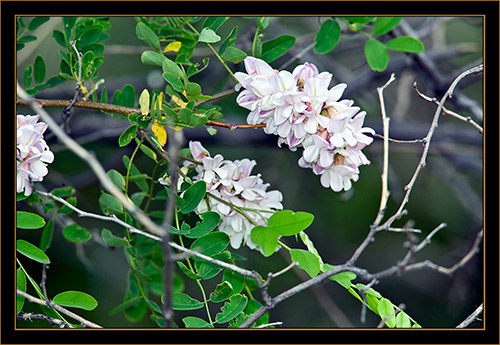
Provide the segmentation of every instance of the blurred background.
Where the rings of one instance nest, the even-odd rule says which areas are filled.
[[[382,134],[380,107],[376,89],[385,83],[393,72],[397,80],[385,90],[385,103],[390,122],[390,138],[404,140],[422,139],[429,129],[436,106],[419,97],[412,86],[415,82],[423,94],[440,99],[456,76],[470,67],[483,62],[483,17],[405,17],[393,34],[417,36],[424,44],[426,52],[417,55],[391,52],[388,68],[383,72],[373,72],[367,65],[363,55],[364,36],[344,29],[340,42],[331,53],[317,56],[312,48],[315,34],[326,17],[273,17],[265,32],[264,41],[285,33],[297,36],[297,42],[286,55],[271,63],[273,68],[292,70],[297,65],[309,62],[333,74],[333,83],[348,83],[343,98],[353,99],[367,114],[365,125]],[[209,135],[205,128],[184,129],[185,141],[198,140],[214,155],[218,153],[231,160],[247,157],[258,162],[253,172],[262,174],[263,179],[271,185],[269,189],[282,191],[284,208],[312,213],[316,218],[307,232],[326,263],[343,264],[365,238],[378,210],[381,190],[382,140],[377,138],[364,151],[372,165],[360,167],[360,178],[349,192],[336,193],[321,186],[319,177],[297,165],[301,149],[296,152],[276,146],[277,138],[257,129],[228,130],[218,127],[216,135]],[[416,260],[430,259],[436,264],[449,267],[459,261],[470,249],[483,223],[483,137],[475,128],[450,116],[442,115],[431,145],[426,167],[422,170],[406,207],[409,213],[393,225],[402,227],[409,222],[423,232],[417,236],[420,241],[442,222],[447,224],[417,256]],[[50,296],[66,290],[82,290],[99,300],[99,306],[92,312],[78,312],[84,317],[105,327],[156,327],[149,317],[138,323],[131,323],[120,313],[109,316],[109,311],[123,301],[129,267],[121,249],[109,249],[97,240],[104,226],[119,235],[123,229],[71,214],[71,218],[94,233],[96,239],[82,245],[75,245],[65,240],[57,227],[48,254],[52,262],[48,271],[47,288]],[[406,312],[423,327],[455,327],[483,302],[483,251],[450,278],[427,269],[385,279],[373,287],[396,305],[404,304]],[[342,287],[330,282],[301,293],[278,305],[271,312],[270,321],[284,321],[284,327],[376,327],[380,319],[369,311],[365,323],[361,322],[361,304]],[[159,68],[143,65],[140,60],[140,53],[148,49],[136,36],[134,17],[110,17],[109,39],[104,50],[104,62],[99,71],[109,94],[130,82],[138,94],[144,88],[161,90],[166,86]],[[92,110],[74,108],[70,123],[71,135],[96,154],[106,170],[115,169],[123,173],[122,155],[131,154],[132,146],[119,149],[117,139],[130,123]],[[99,183],[87,166],[53,138],[47,141],[56,156],[43,183],[46,189],[68,185],[77,189],[78,207],[89,212],[101,213],[97,200],[100,194]],[[422,152],[422,144],[390,143],[389,189],[391,193],[386,215],[390,216],[397,210]],[[375,273],[395,264],[406,255],[407,234],[399,233],[379,233],[360,258],[357,265]],[[61,29],[61,19],[55,17],[37,29],[38,40],[28,44],[17,55],[18,75],[41,54],[47,63],[47,76],[56,75],[59,70],[58,46],[51,36],[53,29]],[[446,107],[483,125],[483,74],[463,78]],[[201,46],[191,61],[210,56],[210,66],[192,79],[203,87],[203,94],[211,95],[234,87],[234,83],[222,66],[206,47]],[[269,260],[245,247],[235,252],[247,258],[242,267],[256,270],[263,275],[280,270],[289,264],[288,255],[274,254]],[[238,24],[237,48],[250,52],[256,21],[233,16],[219,29],[218,33],[223,39]],[[234,94],[218,101],[226,123],[246,124],[247,111],[236,104]],[[276,295],[302,281],[305,275],[292,270],[272,281],[269,293]],[[74,92],[74,81],[68,81],[54,88],[42,91],[35,97],[51,99],[72,99]],[[40,281],[41,266],[21,257],[23,264],[35,280]],[[40,232],[17,229],[17,236],[39,244]],[[152,160],[140,155],[134,163],[144,172],[152,171]],[[44,322],[18,322],[18,327],[46,327]],[[62,109],[47,108],[59,123]],[[232,71],[244,71],[243,63],[230,64]],[[221,280],[215,278],[206,282],[208,291]],[[30,110],[18,106],[18,114],[29,114]],[[176,319],[181,326],[180,319],[189,313],[177,312]],[[479,321],[471,327],[483,327]],[[192,289],[193,297],[200,291]]]

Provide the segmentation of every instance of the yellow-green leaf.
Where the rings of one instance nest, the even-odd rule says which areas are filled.
[[[148,90],[146,89],[144,89],[141,94],[139,98],[139,105],[141,110],[141,114],[144,115],[148,115],[150,107],[150,95]]]

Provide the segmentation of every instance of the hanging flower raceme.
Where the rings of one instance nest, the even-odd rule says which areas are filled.
[[[279,136],[278,145],[286,144],[293,152],[299,147],[305,148],[299,162],[299,166],[312,169],[314,173],[321,176],[321,184],[326,188],[330,187],[334,191],[349,190],[352,185],[351,181],[358,181],[359,166],[371,164],[361,150],[372,142],[373,138],[365,134],[374,134],[373,128],[362,128],[366,113],[354,105],[352,100],[340,100],[347,84],[338,84],[329,89],[332,77],[328,72],[319,72],[316,66],[310,63],[297,66],[292,73],[285,71],[276,71],[264,61],[253,57],[247,57],[244,62],[247,73],[237,72],[235,76],[239,83],[236,87],[237,91],[244,88],[237,97],[238,104],[251,111],[247,117],[247,122],[252,125],[265,124],[264,132]]]
[[[208,197],[207,202],[201,202],[195,211],[199,214],[211,210],[221,214],[222,220],[219,226],[219,230],[229,235],[231,246],[236,250],[243,244],[253,249],[260,249],[251,239],[251,231],[255,225],[267,225],[267,220],[275,211],[283,209],[281,191],[268,191],[269,184],[264,183],[260,174],[252,175],[252,170],[257,163],[253,160],[245,159],[232,161],[226,160],[219,153],[212,158],[208,151],[197,141],[191,141],[189,145],[193,158],[203,164],[195,166],[197,175],[192,178],[194,182],[202,180],[207,184],[207,192],[215,197]]]
[[[52,163],[54,159],[54,155],[51,151],[43,138],[43,134],[47,128],[47,124],[38,121],[40,115],[17,115],[17,193],[24,192],[27,197],[31,194],[33,189],[31,183],[36,181],[38,182],[42,181],[44,176],[48,174],[47,163]]]

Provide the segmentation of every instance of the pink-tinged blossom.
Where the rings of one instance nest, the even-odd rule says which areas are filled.
[[[47,124],[38,121],[40,115],[17,115],[17,141],[16,145],[17,149],[17,193],[23,193],[27,196],[31,195],[33,189],[31,182],[41,182],[48,173],[47,164],[52,163],[54,159],[54,155],[51,151],[43,138],[43,134],[47,128]]]
[[[219,226],[219,230],[229,235],[231,247],[238,249],[243,244],[253,249],[261,249],[251,239],[251,231],[255,225],[267,225],[267,220],[275,211],[283,209],[281,191],[268,191],[269,184],[264,183],[260,174],[253,175],[252,171],[256,164],[254,160],[245,159],[232,161],[226,160],[219,153],[212,158],[208,151],[198,141],[190,141],[189,146],[194,159],[201,158],[200,165],[195,166],[196,175],[191,179],[195,182],[202,180],[207,184],[207,192],[216,197],[208,197],[206,202],[201,202],[195,211],[199,214],[211,210],[221,214],[222,220]],[[159,179],[160,184],[167,184],[164,179]],[[244,216],[239,210],[243,210]],[[179,181],[183,181],[180,176]]]
[[[354,106],[354,101],[341,98],[347,86],[344,82],[329,88],[333,74],[326,72],[319,72],[315,65],[307,62],[294,68],[292,73],[285,71],[276,71],[264,61],[253,57],[246,57],[245,62],[246,73],[238,72],[234,74],[239,82],[235,90],[243,89],[237,98],[238,105],[250,110],[246,121],[252,125],[265,124],[264,133],[278,135],[278,146],[285,144],[293,151],[300,147],[305,148],[299,162],[299,166],[312,169],[316,175],[321,175],[321,184],[335,191],[351,189],[352,181],[358,181],[359,166],[371,164],[361,150],[372,142],[373,129],[362,126],[367,113]]]

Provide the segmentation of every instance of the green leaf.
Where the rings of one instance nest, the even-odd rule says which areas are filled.
[[[274,232],[280,235],[285,236],[291,236],[297,234],[301,231],[304,230],[310,226],[314,219],[314,215],[306,212],[295,212],[291,210],[283,210],[275,213],[269,218],[267,226],[268,228],[272,228]]]
[[[61,187],[55,188],[50,192],[54,195],[58,197],[65,198],[72,196],[75,194],[75,190],[73,187],[69,186],[65,187]]]
[[[408,36],[401,36],[395,38],[391,40],[386,43],[386,48],[390,50],[399,51],[410,53],[419,53],[424,51],[424,46],[421,41],[412,37]]]
[[[43,227],[46,223],[43,217],[33,213],[24,211],[16,211],[16,224],[17,228],[24,229],[38,229]]]
[[[221,218],[219,214],[215,212],[206,212],[199,215],[202,219],[202,222],[197,222],[196,226],[185,236],[191,238],[197,238],[209,233],[211,231],[219,224]]]
[[[269,63],[277,59],[283,55],[295,44],[296,40],[294,36],[284,34],[286,35],[277,36],[277,38],[267,41],[262,44],[262,53],[260,57],[263,60]]]
[[[229,242],[229,236],[222,232],[215,232],[207,234],[201,237],[196,240],[191,244],[190,249],[211,257],[225,250]],[[199,260],[195,256],[193,260]]]
[[[82,227],[81,227],[77,224],[73,224],[63,228],[63,236],[68,240],[75,243],[79,243],[89,241],[92,236],[92,235],[89,231]]]
[[[128,299],[122,303],[111,310],[108,314],[110,316],[122,311],[126,309],[135,305],[138,305],[143,299],[143,297],[141,296],[138,296]]]
[[[377,17],[373,23],[372,32],[373,35],[383,35],[387,33],[393,29],[398,25],[402,18],[403,17]]]
[[[233,291],[232,286],[229,282],[225,281],[223,281],[223,282],[217,285],[215,290],[211,293],[210,294],[210,299],[213,303],[217,303],[222,302],[230,297]]]
[[[141,93],[139,99],[139,105],[141,110],[141,114],[143,115],[147,115],[149,113],[150,105],[150,95],[148,90],[146,89],[144,89]]]
[[[184,193],[182,197],[177,199],[177,203],[180,211],[185,214],[192,212],[204,198],[206,193],[206,183],[203,181],[198,181],[187,189]]]
[[[39,248],[32,244],[24,240],[17,240],[16,242],[17,252],[18,252],[33,260],[43,264],[49,264],[50,260],[46,254]]]
[[[99,198],[99,203],[100,207],[104,214],[108,215],[113,214],[118,215],[123,213],[123,207],[121,203],[115,197],[110,194],[106,193],[102,193]]]
[[[43,57],[39,56],[38,55],[35,59],[34,64],[34,78],[36,83],[38,84],[42,83],[45,78],[46,74],[46,68],[45,63]]]
[[[98,26],[99,25],[95,25],[87,28],[81,33],[79,38],[77,38],[77,44],[80,49],[81,49],[91,44],[96,43],[99,39],[101,35],[102,31],[102,27]]]
[[[143,64],[157,66],[162,66],[163,61],[167,58],[161,53],[160,53],[153,51],[146,51],[141,54],[141,61]]]
[[[26,196],[23,192],[19,193],[16,193],[16,201],[21,201],[26,199],[30,196]]]
[[[234,47],[235,43],[236,43],[238,27],[236,26],[235,26],[227,37],[222,43],[219,49],[219,54],[223,55],[225,51],[228,47]]]
[[[271,19],[271,17],[257,17],[256,20],[259,31],[265,30],[269,24]]]
[[[347,272],[342,272],[334,275],[329,278],[330,280],[335,281],[342,286],[347,289],[352,285],[351,281],[355,279],[357,277],[355,273],[346,271]]]
[[[292,261],[298,263],[298,267],[304,270],[312,277],[316,276],[320,270],[320,263],[317,257],[313,254],[308,251],[300,249],[290,249],[290,253]]]
[[[409,317],[405,312],[402,311],[398,313],[395,318],[395,327],[398,328],[411,328],[411,321]]]
[[[374,296],[374,297],[378,298],[382,298],[382,295],[378,292],[372,288],[369,288],[367,289],[365,284],[358,283],[357,285],[356,283],[356,288],[359,290],[363,290],[365,294]]]
[[[262,248],[263,254],[267,257],[272,255],[276,250],[278,242],[278,235],[271,229],[267,227],[261,226],[255,226],[251,231],[251,240],[256,244]]]
[[[364,47],[364,51],[367,62],[371,69],[375,71],[384,71],[388,65],[389,57],[388,53],[384,44],[376,39],[371,39],[366,42]]]
[[[133,108],[135,105],[136,93],[134,88],[131,84],[127,84],[122,88],[121,97],[121,105],[126,107]]]
[[[43,230],[40,242],[40,248],[44,251],[46,251],[50,246],[53,237],[54,227],[54,221],[51,219],[46,225]]]
[[[39,16],[34,18],[33,18],[31,22],[29,23],[28,28],[31,31],[36,29],[40,26],[46,22],[51,18],[47,16]]]
[[[125,190],[125,179],[121,173],[114,169],[112,169],[108,171],[107,170],[106,174],[111,180],[115,185],[123,191]]]
[[[150,158],[154,161],[157,162],[157,156],[155,152],[150,148],[144,144],[141,144],[139,148],[146,156]],[[138,139],[136,137],[135,139],[138,144],[140,143]]]
[[[23,76],[23,83],[26,89],[31,87],[33,80],[32,76],[33,70],[33,69],[32,65],[28,65],[24,71]]]
[[[55,303],[61,306],[66,307],[73,307],[83,309],[89,311],[93,310],[97,307],[98,303],[96,299],[90,295],[86,293],[78,291],[66,291],[56,295],[52,300]]]
[[[171,60],[166,57],[162,63],[162,68],[163,72],[168,73],[178,78],[182,78],[184,77],[184,73],[182,69],[180,68],[178,64]]]
[[[202,29],[198,38],[198,42],[209,43],[215,43],[220,41],[221,39],[221,37],[216,34],[214,30],[210,29],[205,27],[205,28]]]
[[[239,314],[243,311],[247,304],[248,298],[244,295],[238,294],[234,294],[236,295],[231,296],[230,300],[224,304],[224,305],[221,309],[221,313],[217,313],[216,318],[216,322],[220,324],[228,322],[233,319]]]
[[[113,235],[111,231],[107,229],[102,229],[101,233],[101,237],[105,243],[109,246],[114,247],[119,247],[124,245],[128,243],[128,242],[125,238],[121,238]]]
[[[64,35],[62,32],[58,30],[54,30],[52,33],[52,37],[54,38],[57,43],[63,47],[66,47],[66,44]]]
[[[324,54],[328,53],[333,50],[338,43],[340,39],[341,35],[341,29],[339,24],[334,20],[331,19],[324,22],[316,34],[315,39],[314,51],[318,54]]]
[[[226,268],[223,274],[223,281],[226,281],[231,284],[232,288],[232,292],[233,294],[237,293],[241,293],[245,285],[245,276],[242,275],[234,271],[227,269]]]
[[[243,51],[237,48],[229,46],[224,51],[221,55],[221,56],[224,61],[228,61],[233,63],[237,63],[243,61],[247,56],[247,54]]]
[[[229,19],[229,17],[214,16],[212,17],[207,17],[207,18],[203,24],[203,27],[206,28],[210,29],[214,31],[218,31],[217,30],[223,23]]]
[[[17,274],[16,281],[16,288],[24,292],[26,292],[26,277],[22,269],[18,268],[16,271],[16,276]],[[19,295],[16,295],[16,315],[19,314],[22,309],[24,305],[25,298]]]
[[[395,315],[395,310],[393,304],[389,300],[385,298],[381,298],[378,304],[378,313],[382,320],[385,320],[385,324],[390,328],[394,328],[396,324]]]
[[[194,310],[202,308],[205,305],[200,301],[195,299],[184,293],[173,293],[172,296],[172,309],[177,310]],[[163,301],[164,295],[163,297],[162,295],[162,303]]]
[[[162,75],[165,80],[171,85],[174,90],[178,92],[182,92],[184,89],[184,85],[182,81],[182,80],[179,79],[179,77],[173,74],[168,72],[164,72]]]
[[[214,328],[214,326],[206,321],[200,318],[191,316],[189,316],[182,319],[182,320],[186,328]]]
[[[161,52],[160,41],[158,37],[147,25],[142,22],[138,22],[136,26],[136,34],[139,39],[144,41],[150,46],[157,51]]]
[[[138,127],[137,125],[133,125],[126,129],[120,136],[118,140],[119,146],[122,147],[127,146],[136,136],[137,129]]]

